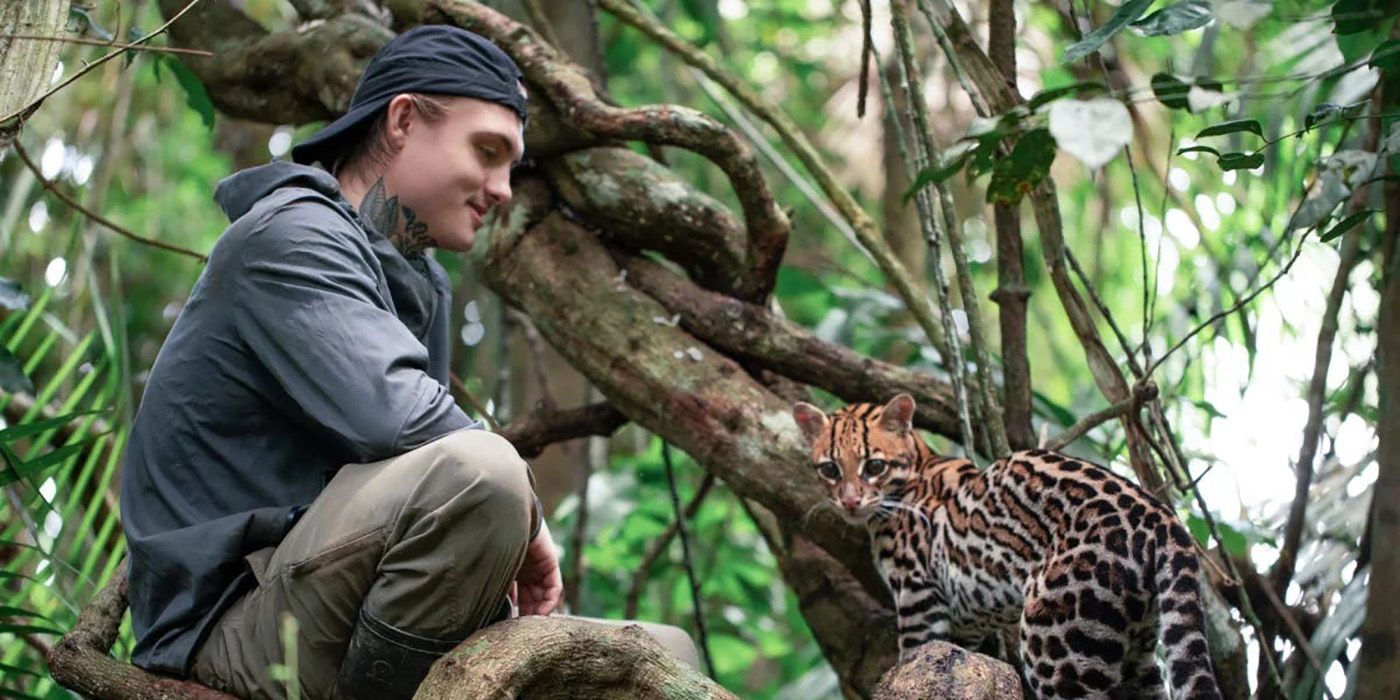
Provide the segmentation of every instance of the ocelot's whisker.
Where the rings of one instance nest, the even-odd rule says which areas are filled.
[[[881,506],[888,506],[893,509],[902,510],[912,513],[919,517],[926,526],[932,528],[932,524],[926,513],[908,504],[896,501],[886,499],[879,502]]]

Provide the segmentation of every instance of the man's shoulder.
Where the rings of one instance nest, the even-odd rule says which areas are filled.
[[[314,257],[323,255],[348,256],[367,261],[374,258],[368,236],[342,204],[313,189],[297,187],[284,187],[266,196],[229,227],[219,246],[234,260],[244,261],[261,258]]]

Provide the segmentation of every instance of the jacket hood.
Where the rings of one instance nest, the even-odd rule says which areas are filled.
[[[310,189],[325,195],[338,203],[349,211],[349,205],[342,196],[338,182],[332,174],[318,167],[297,164],[287,161],[275,161],[237,172],[219,182],[214,193],[214,199],[231,221],[237,220],[249,211],[257,202],[278,189],[288,187]]]

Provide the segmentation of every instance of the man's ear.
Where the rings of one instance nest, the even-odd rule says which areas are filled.
[[[882,409],[879,425],[886,431],[904,434],[913,430],[912,421],[915,408],[915,402],[912,396],[906,393],[901,393],[889,401]]]
[[[419,116],[413,102],[413,98],[406,94],[398,94],[393,97],[385,108],[386,112],[383,124],[385,143],[396,151],[402,148],[412,124]]]
[[[813,443],[825,428],[828,422],[827,416],[816,406],[803,402],[798,402],[793,407],[793,416],[798,426],[808,443]]]

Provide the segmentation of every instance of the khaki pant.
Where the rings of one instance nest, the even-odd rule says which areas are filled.
[[[259,584],[224,613],[198,651],[191,672],[200,683],[246,698],[285,698],[286,684],[272,678],[269,667],[285,662],[280,620],[289,613],[297,621],[296,656],[303,697],[328,699],[361,610],[419,648],[447,650],[478,629],[508,616],[507,592],[522,561],[532,524],[533,496],[526,465],[506,440],[483,430],[464,430],[387,461],[343,466],[280,545],[247,556]],[[695,667],[699,660],[691,639],[678,628],[640,623],[674,654]]]

